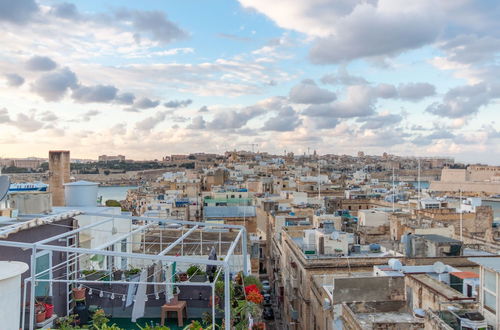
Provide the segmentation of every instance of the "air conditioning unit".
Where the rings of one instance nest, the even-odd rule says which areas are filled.
[[[299,315],[298,311],[297,311],[292,308],[290,312],[291,318],[292,321],[296,322],[298,321]]]

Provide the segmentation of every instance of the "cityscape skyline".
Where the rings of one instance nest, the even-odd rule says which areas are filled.
[[[70,149],[76,158],[91,158],[101,154],[122,154],[133,159],[161,159],[164,155],[196,152],[221,153],[227,150],[252,149],[280,154],[285,150],[300,154],[314,149],[321,154],[354,154],[359,150],[380,156],[383,152],[404,156],[454,157],[459,162],[500,165],[498,53],[500,49],[499,4],[464,0],[451,2],[421,1],[409,4],[391,0],[334,2],[321,0],[289,2],[275,1],[162,2],[100,1],[73,2],[24,0],[13,2],[0,0],[0,26],[4,32],[0,38],[0,132],[1,157],[45,156],[48,149]]]

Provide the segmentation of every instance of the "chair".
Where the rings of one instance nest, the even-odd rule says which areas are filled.
[[[183,325],[183,320],[185,316],[187,320],[187,306],[186,301],[178,301],[178,303],[174,304],[166,304],[161,307],[161,325],[164,326],[165,318],[166,314],[170,311],[173,312],[177,312],[178,326],[182,327]],[[186,310],[184,314],[184,309]]]

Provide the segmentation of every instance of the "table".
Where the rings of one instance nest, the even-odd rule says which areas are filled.
[[[178,303],[174,304],[166,304],[161,307],[161,325],[164,326],[164,324],[166,313],[170,311],[177,312],[178,326],[183,326],[183,320],[184,316],[185,316],[187,320],[187,306],[186,301],[178,301]],[[183,312],[185,308],[186,312],[184,314]]]

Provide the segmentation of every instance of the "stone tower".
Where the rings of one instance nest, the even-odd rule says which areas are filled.
[[[49,190],[52,194],[53,206],[65,206],[64,187],[64,183],[70,182],[70,151],[49,151]]]

